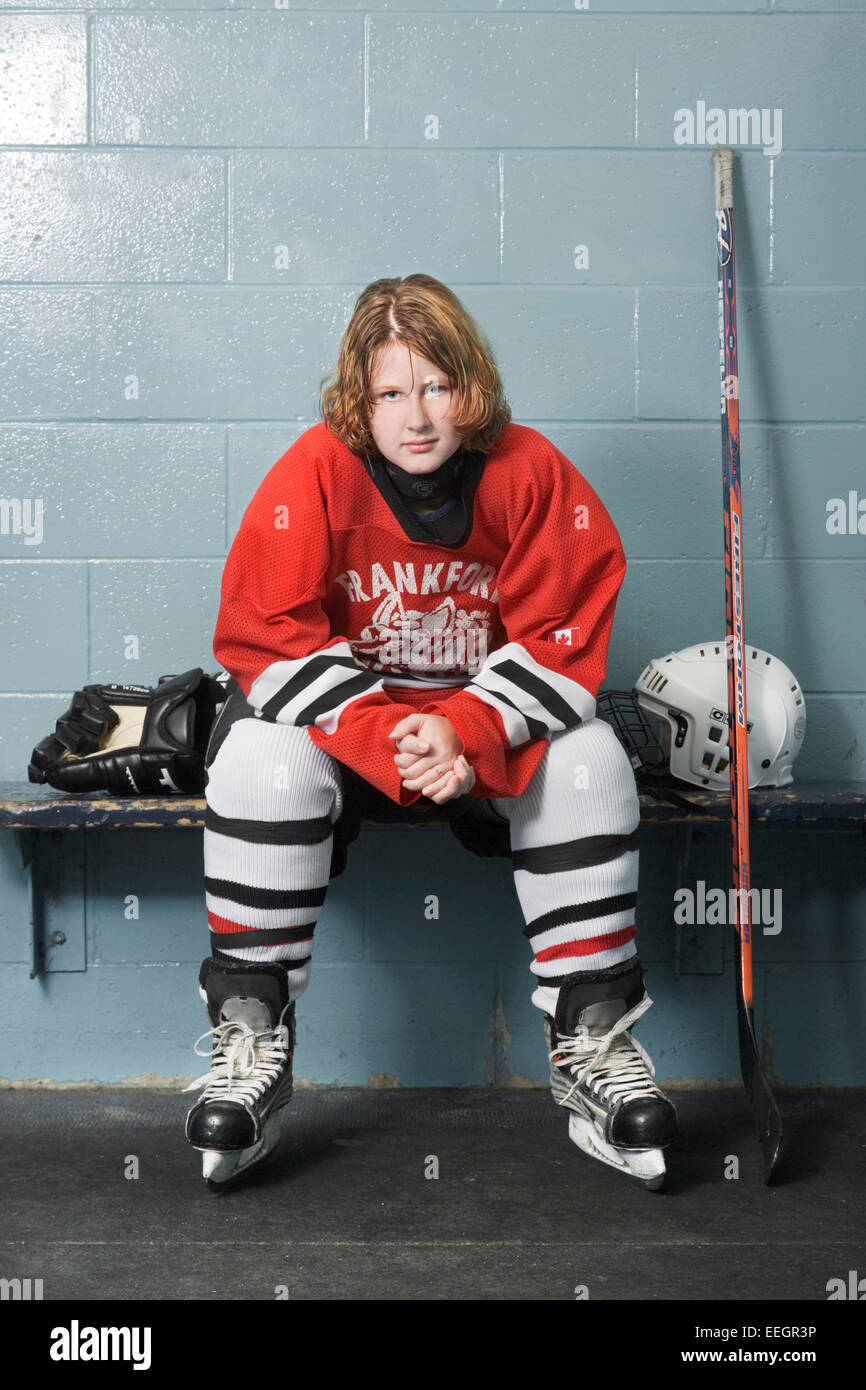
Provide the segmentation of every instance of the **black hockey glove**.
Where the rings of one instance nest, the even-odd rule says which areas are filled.
[[[206,784],[204,759],[211,728],[226,697],[224,684],[198,667],[179,675],[160,676],[157,688],[134,685],[90,685],[75,693],[70,708],[57,721],[55,734],[41,741],[33,751],[28,770],[28,780],[70,791],[102,791],[130,795],[160,795],[203,792]]]

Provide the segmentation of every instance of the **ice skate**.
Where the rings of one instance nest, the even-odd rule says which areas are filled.
[[[628,1030],[653,1003],[644,992],[642,971],[637,957],[607,970],[569,975],[561,986],[555,1019],[545,1015],[545,1031],[549,1049],[551,1089],[556,1103],[570,1109],[569,1136],[583,1153],[612,1167],[650,1189],[660,1188],[666,1174],[663,1150],[677,1135],[676,1109],[654,1082],[654,1067],[648,1055]]]
[[[221,1190],[274,1149],[279,1137],[279,1111],[292,1097],[292,1057],[294,1045],[294,1004],[288,1004],[287,971],[278,963],[248,963],[210,958],[204,961],[199,980],[206,994],[208,1014],[213,1027],[195,1042],[197,1055],[211,1057],[211,1070],[184,1089],[206,1088],[187,1116],[186,1137],[203,1155],[203,1175],[210,1189]],[[199,1044],[212,1035],[212,1052],[201,1051]]]

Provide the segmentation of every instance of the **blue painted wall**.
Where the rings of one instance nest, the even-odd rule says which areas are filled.
[[[316,397],[360,288],[376,277],[425,270],[451,285],[491,335],[516,419],[544,431],[595,485],[619,526],[630,563],[614,628],[606,686],[630,687],[647,659],[724,632],[711,143],[735,144],[747,635],[792,666],[807,696],[809,725],[796,779],[866,782],[866,515],[840,535],[827,530],[830,499],[866,501],[862,228],[866,219],[866,0],[596,0],[522,5],[316,4],[50,4],[0,11],[0,279],[0,479],[0,778],[24,779],[29,752],[85,681],[143,682],[198,664],[210,669],[222,563],[245,506],[272,463],[316,418]],[[300,1010],[297,1073],[319,1083],[364,1084],[372,1074],[413,1086],[544,1079],[546,1059],[509,863],[470,857],[444,828],[363,831],[344,874],[332,883],[317,935],[314,980]],[[207,1068],[191,1044],[207,1025],[197,991],[197,965],[206,948],[201,832],[70,834],[45,842],[49,928],[67,935],[43,981],[27,979],[26,901],[13,835],[0,836],[0,1077],[60,1082],[196,1075]],[[783,931],[757,941],[759,1012],[774,1073],[791,1084],[864,1081],[866,871],[861,837],[799,829],[754,832],[754,883],[784,890]],[[644,830],[639,941],[656,1005],[638,1031],[664,1078],[725,1079],[738,1074],[729,942],[718,927],[676,933],[672,901],[681,831]],[[687,880],[728,884],[728,838],[717,830],[693,844]],[[705,111],[763,111],[764,129],[705,130]],[[42,503],[42,527],[16,526],[16,502]],[[440,895],[440,920],[423,915],[428,893]]]

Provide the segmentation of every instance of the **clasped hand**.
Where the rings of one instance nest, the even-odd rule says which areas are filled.
[[[475,783],[475,773],[461,752],[462,743],[449,721],[442,716],[419,713],[407,716],[396,724],[388,735],[395,740],[398,751],[394,758],[407,790],[420,790],[438,804],[466,793]]]

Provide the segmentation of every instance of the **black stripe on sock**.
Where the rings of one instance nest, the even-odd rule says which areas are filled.
[[[222,817],[208,805],[205,814],[205,828],[229,837],[252,843],[283,845],[300,844],[316,844],[324,842],[333,832],[333,825],[328,816],[313,817],[302,820],[261,821],[250,819]]]
[[[604,916],[632,909],[637,903],[637,891],[584,903],[568,905],[549,911],[526,925],[522,933],[531,940],[535,937],[556,927]]]
[[[205,876],[204,883],[207,892],[228,900],[234,904],[252,908],[285,909],[320,906],[324,903],[328,885],[297,889],[268,889],[227,880]]]
[[[511,855],[513,868],[541,874],[559,872],[595,866],[612,861],[627,852],[638,848],[640,824],[628,834],[590,836],[570,841],[518,850],[512,849]]]
[[[250,930],[227,933],[210,932],[212,951],[230,954],[232,949],[260,946],[277,946],[294,944],[312,939],[312,927],[307,926],[286,929]],[[311,958],[311,954],[301,960],[291,960],[290,968],[296,968],[307,963]]]

